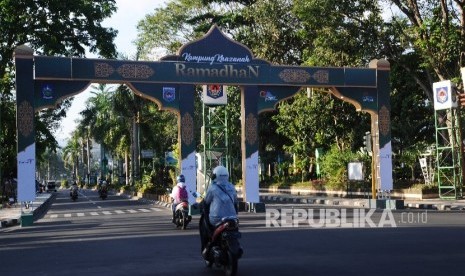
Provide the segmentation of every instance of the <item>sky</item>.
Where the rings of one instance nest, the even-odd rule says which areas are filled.
[[[165,6],[165,0],[116,0],[116,4],[118,8],[117,12],[113,14],[113,16],[102,23],[103,27],[111,27],[119,31],[115,41],[117,51],[131,57],[135,56],[136,52],[136,48],[133,44],[133,42],[137,37],[137,23],[148,14],[153,13],[155,8]],[[60,145],[63,146],[66,144],[66,140],[71,137],[71,132],[76,128],[76,119],[80,118],[79,112],[83,110],[87,98],[89,97],[91,88],[89,87],[87,90],[76,95],[72,105],[67,113],[67,117],[62,120],[60,128],[55,132],[55,136]],[[87,58],[96,58],[96,56],[89,54]]]

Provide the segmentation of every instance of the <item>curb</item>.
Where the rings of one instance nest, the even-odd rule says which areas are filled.
[[[17,219],[6,219],[1,221],[1,225],[0,228],[4,228],[16,225],[20,223],[20,219],[19,218]]]
[[[34,221],[37,220],[43,216],[44,214],[48,209],[53,199],[55,199],[56,195],[57,194],[51,194],[51,196],[47,199],[39,206],[33,211],[33,219]]]
[[[42,217],[45,212],[48,208],[50,206],[51,202],[56,196],[55,194],[51,194],[50,196],[32,211],[33,217],[33,221],[35,221]],[[0,228],[4,228],[19,225],[21,224],[21,215],[20,213],[17,217],[13,218],[3,219],[0,223]]]
[[[123,196],[124,196],[129,199],[137,200],[142,202],[149,203],[160,206],[168,208],[171,208],[171,203],[164,202],[162,201],[147,199],[142,197],[129,195],[124,193],[121,193],[117,192],[116,195]]]
[[[342,206],[349,206],[365,208],[369,208],[369,205],[366,200],[362,199],[354,199],[352,200],[339,198],[329,199],[302,198],[285,197],[274,196],[260,196],[260,200],[266,202],[274,202],[281,203],[285,202],[290,203],[316,204],[319,205]],[[442,211],[465,211],[465,206],[460,205],[442,204],[420,203],[410,203],[404,202],[404,208],[407,209],[439,210]]]

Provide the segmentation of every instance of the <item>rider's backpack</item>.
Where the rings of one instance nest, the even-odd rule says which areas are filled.
[[[187,187],[183,187],[179,189],[179,197],[181,200],[184,199],[188,199],[188,194],[186,188]]]

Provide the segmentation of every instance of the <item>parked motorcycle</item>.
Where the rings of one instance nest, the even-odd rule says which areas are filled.
[[[78,190],[77,186],[73,186],[70,191],[70,196],[73,201],[76,201],[78,198]]]
[[[181,228],[184,230],[186,229],[188,224],[191,220],[192,218],[189,214],[189,205],[188,201],[185,200],[176,205],[175,210],[174,224],[175,224],[177,228]]]
[[[238,260],[243,256],[243,250],[239,242],[241,235],[239,231],[239,221],[237,217],[226,217],[213,229],[207,226],[211,234],[211,239],[202,253],[205,263],[208,267],[212,267],[213,264],[224,269],[225,274],[229,276],[236,275],[238,267]],[[204,220],[204,215],[202,215],[201,220]]]

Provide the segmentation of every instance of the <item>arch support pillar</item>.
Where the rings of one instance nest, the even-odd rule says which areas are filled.
[[[192,204],[197,199],[191,194],[197,190],[197,178],[196,157],[195,153],[196,147],[194,133],[194,107],[195,85],[179,85],[179,97],[178,138],[180,149],[180,156],[181,158],[180,163],[181,173],[186,177],[186,184],[189,196],[189,203]]]
[[[20,46],[15,49],[16,83],[16,93],[17,97],[16,101],[17,107],[16,124],[17,122],[17,177],[18,181],[17,186],[17,200],[21,202],[32,201],[36,198],[35,187],[36,154],[35,141],[35,136],[34,115],[35,111],[34,100],[34,89],[33,50],[26,46]]]
[[[377,89],[378,101],[376,113],[374,116],[372,113],[372,121],[371,132],[379,139],[374,139],[375,149],[379,152],[373,152],[376,167],[374,169],[377,181],[378,197],[383,197],[383,194],[389,194],[393,189],[392,164],[391,133],[391,126],[390,117],[391,113],[390,98],[390,86],[389,82],[390,64],[385,60],[373,60],[368,67],[376,69]]]
[[[265,208],[263,203],[260,203],[259,194],[259,178],[258,147],[258,143],[259,139],[258,134],[258,108],[259,88],[256,86],[244,86],[241,90],[241,129],[242,167],[242,174],[243,188],[242,190],[244,202],[246,203],[246,210],[252,212],[263,212]]]

